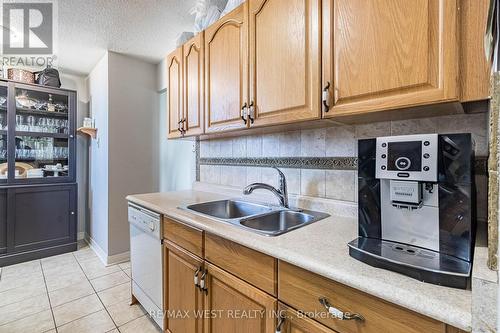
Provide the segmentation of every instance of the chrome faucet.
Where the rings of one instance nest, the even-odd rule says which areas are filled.
[[[263,189],[271,191],[279,200],[281,206],[285,208],[289,208],[287,188],[286,178],[282,171],[276,167],[272,167],[279,172],[279,189],[274,188],[274,187],[268,184],[262,183],[254,183],[249,185],[243,190],[243,194],[248,195],[252,193],[256,189]]]

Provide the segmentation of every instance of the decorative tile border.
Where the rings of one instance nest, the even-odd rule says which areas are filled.
[[[238,166],[265,167],[273,167],[271,166],[286,168],[313,169],[344,170],[357,170],[357,157],[276,157],[264,157],[262,158],[199,158],[199,165],[215,165]]]
[[[195,158],[196,168],[195,172],[196,172],[195,176],[196,181],[200,181],[200,141],[199,137],[197,137],[195,143]]]
[[[285,157],[239,158],[199,158],[199,150],[197,146],[197,177],[199,180],[199,171],[200,165],[213,165],[236,166],[265,167],[277,167],[302,169],[347,170],[357,170],[357,157]],[[487,157],[476,157],[474,169],[476,175],[487,175]]]

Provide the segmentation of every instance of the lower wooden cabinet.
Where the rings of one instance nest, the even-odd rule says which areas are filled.
[[[402,332],[409,333],[464,333],[460,330],[433,319],[377,298],[282,261],[275,263],[276,258],[266,259],[265,255],[225,239],[207,234],[203,231],[163,217],[164,262],[165,322],[166,332],[171,333],[356,333]],[[274,288],[267,289],[262,276],[270,275],[276,278],[278,293],[274,295]],[[277,264],[277,273],[256,275],[255,271],[267,266],[273,271]],[[191,251],[205,254],[203,259]]]
[[[195,285],[194,277],[200,273],[203,268],[203,260],[183,250],[172,243],[167,241],[165,247],[165,266],[166,274],[165,302],[167,309],[166,324],[167,332],[172,333],[181,333],[185,332],[200,333],[203,331],[203,303],[204,291]]]
[[[293,309],[279,302],[279,320],[278,327],[276,331],[282,333],[337,333],[330,329],[307,317],[302,313],[300,313]]]
[[[208,272],[207,277],[207,293],[205,303],[205,308],[211,310],[211,316],[206,320],[205,333],[231,333],[235,332],[242,333],[275,333],[276,323],[275,317],[277,302],[275,298],[211,264],[207,263],[206,266]]]

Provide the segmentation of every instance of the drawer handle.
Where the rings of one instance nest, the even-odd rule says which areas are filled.
[[[276,332],[274,333],[281,333],[282,327],[284,325],[286,318],[286,317],[283,311],[282,310],[279,314],[279,320],[276,328]]]
[[[347,312],[343,312],[337,308],[331,306],[327,299],[323,297],[322,296],[319,300],[319,301],[331,315],[338,319],[343,320],[356,320],[365,321],[365,319],[362,315],[354,313]]]

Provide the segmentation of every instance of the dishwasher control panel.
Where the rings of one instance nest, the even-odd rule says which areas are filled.
[[[154,212],[148,210],[139,206],[129,204],[128,209],[128,215],[129,223],[133,224],[144,231],[150,233],[159,238],[161,237],[160,219],[160,215]]]

